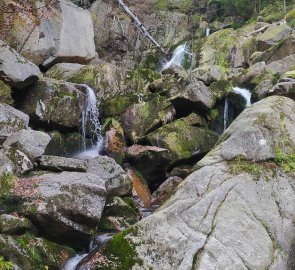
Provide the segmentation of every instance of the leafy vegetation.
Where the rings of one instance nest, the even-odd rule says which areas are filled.
[[[281,149],[277,148],[275,152],[275,161],[284,171],[289,172],[295,171],[295,154],[288,154],[284,153]]]
[[[0,270],[12,270],[14,268],[14,264],[13,263],[9,261],[5,261],[3,257],[1,255],[0,257]]]

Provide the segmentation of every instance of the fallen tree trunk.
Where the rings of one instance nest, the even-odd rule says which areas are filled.
[[[117,0],[118,3],[124,10],[132,19],[135,25],[143,35],[151,41],[163,54],[167,55],[167,53],[161,45],[152,37],[144,26],[131,10],[128,7],[122,0]]]

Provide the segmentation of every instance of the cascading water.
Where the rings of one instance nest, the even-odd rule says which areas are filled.
[[[78,158],[85,158],[98,156],[100,151],[103,146],[103,138],[101,134],[101,127],[99,119],[99,111],[97,107],[97,100],[94,92],[92,88],[87,85],[84,85],[86,89],[86,101],[84,106],[84,110],[81,117],[81,123],[82,141],[83,151],[76,156]],[[88,127],[90,127],[91,137],[91,141],[92,147],[87,149],[86,144],[86,135]]]
[[[205,32],[206,36],[207,38],[210,34],[211,29],[210,28],[206,28],[206,34]]]
[[[228,98],[226,95],[225,99],[224,112],[224,130],[226,130],[228,121]]]
[[[172,65],[174,65],[181,66],[184,58],[185,54],[190,54],[187,50],[187,45],[186,43],[177,47],[174,51],[171,59],[162,66],[161,71],[162,71],[168,68]]]
[[[246,102],[246,107],[250,106],[251,104],[251,95],[252,95],[250,91],[247,89],[237,87],[233,87],[233,92],[243,97]]]
[[[237,87],[233,87],[232,91],[237,94],[241,96],[242,96],[246,103],[246,107],[247,107],[251,105],[251,92],[247,89],[245,89]],[[229,105],[228,98],[226,95],[225,99],[224,110],[224,130],[226,130],[228,123],[228,117]]]
[[[63,270],[75,270],[80,261],[88,255],[89,254],[83,254],[81,255],[77,255],[74,257],[68,260],[67,262],[62,269]]]
[[[75,270],[79,263],[90,253],[94,250],[97,250],[103,245],[111,239],[114,235],[115,234],[107,233],[95,237],[91,240],[89,248],[89,253],[81,254],[82,255],[77,255],[74,257],[68,260],[64,266],[63,266],[62,270]]]

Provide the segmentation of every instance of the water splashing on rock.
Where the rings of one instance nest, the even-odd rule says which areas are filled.
[[[80,254],[82,255],[77,255],[74,257],[68,260],[62,269],[63,270],[75,270],[80,261],[88,255],[89,254]]]
[[[82,141],[83,151],[75,156],[78,158],[85,158],[94,157],[98,156],[103,147],[103,138],[101,134],[101,125],[99,119],[99,111],[97,107],[97,100],[94,92],[92,88],[85,84],[86,90],[86,101],[84,106],[84,110],[81,117],[81,125]],[[91,147],[87,149],[86,142],[87,133],[91,133]]]
[[[206,31],[205,34],[207,38],[210,34],[211,29],[210,28],[206,28]]]
[[[246,107],[250,106],[251,104],[251,95],[252,95],[250,91],[247,89],[237,87],[233,87],[233,92],[243,97],[246,102]]]
[[[244,99],[246,103],[246,107],[250,106],[251,104],[251,97],[252,93],[247,89],[237,87],[233,87],[232,91],[236,94],[240,95]],[[224,129],[225,131],[228,125],[228,121],[229,105],[228,97],[226,95],[225,99],[224,110]]]
[[[104,234],[98,235],[92,238],[89,248],[89,253],[78,255],[68,260],[64,266],[63,266],[62,270],[75,270],[79,264],[83,260],[84,262],[84,258],[87,262],[87,258],[86,257],[92,253],[94,251],[99,249],[114,236],[114,233],[106,233]]]
[[[225,99],[224,112],[224,130],[226,130],[228,121],[228,105],[229,105],[228,101],[228,97],[226,95]]]
[[[168,68],[172,65],[182,66],[182,62],[184,58],[185,54],[190,54],[187,50],[187,44],[185,43],[181,45],[180,45],[175,49],[171,58],[171,59],[162,66],[161,71],[162,71]]]

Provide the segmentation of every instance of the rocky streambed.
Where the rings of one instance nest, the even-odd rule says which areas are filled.
[[[238,16],[219,17],[215,4],[197,3],[192,17],[181,1],[175,1],[172,9],[166,9],[156,1],[125,1],[154,37],[169,54],[165,56],[147,43],[145,37],[138,32],[125,12],[114,2],[102,1],[64,1],[57,1],[49,7],[36,0],[37,8],[19,10],[20,17],[13,17],[15,5],[6,1],[0,4],[0,239],[0,269],[128,270],[145,269],[165,270],[252,269],[286,270],[294,269],[295,203],[294,181],[295,161],[295,135],[294,70],[295,64],[294,9],[279,19],[260,16],[246,23]],[[38,22],[29,36],[25,34],[33,22]]]

